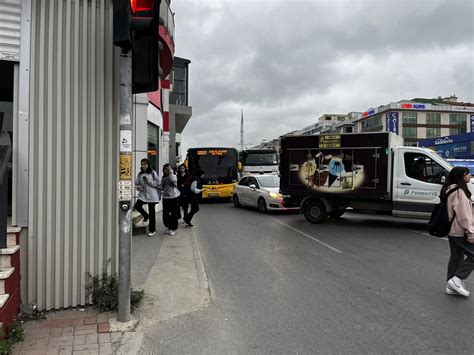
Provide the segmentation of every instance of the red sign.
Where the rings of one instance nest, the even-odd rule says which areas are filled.
[[[400,108],[401,107],[403,109],[409,109],[413,108],[413,105],[411,104],[401,104]]]

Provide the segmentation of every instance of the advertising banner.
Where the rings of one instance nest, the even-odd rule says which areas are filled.
[[[399,116],[398,112],[390,112],[386,113],[386,131],[394,133],[398,135],[399,133]]]

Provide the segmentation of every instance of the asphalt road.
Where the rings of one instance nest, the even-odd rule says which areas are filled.
[[[154,353],[181,353],[196,354],[237,353],[241,354],[268,353],[288,354],[295,353],[474,353],[474,300],[445,295],[444,290],[448,248],[447,241],[428,236],[423,230],[424,222],[371,215],[346,214],[339,220],[320,225],[311,225],[299,214],[264,214],[248,209],[238,209],[228,204],[203,204],[195,220],[207,272],[211,284],[212,302],[206,309],[162,322],[149,331],[147,347]],[[474,283],[469,279],[466,287],[474,290]]]

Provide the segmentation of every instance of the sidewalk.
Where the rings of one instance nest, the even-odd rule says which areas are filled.
[[[134,231],[133,241],[132,246],[132,288],[143,288],[145,292],[144,298],[140,306],[132,317],[138,322],[133,331],[126,332],[114,331],[116,320],[116,313],[99,313],[90,307],[86,307],[50,312],[45,320],[31,321],[24,323],[25,337],[24,342],[16,344],[12,354],[135,354],[139,352],[147,329],[157,322],[199,309],[207,305],[210,300],[209,285],[202,261],[196,230],[192,228],[184,228],[181,224],[175,236],[164,235],[161,220],[161,214],[157,214],[157,237],[151,238],[146,236],[144,229]]]

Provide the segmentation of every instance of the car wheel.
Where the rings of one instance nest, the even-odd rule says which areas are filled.
[[[259,198],[258,203],[258,207],[259,211],[263,213],[267,212],[267,207],[266,202],[264,198]]]
[[[303,213],[306,219],[311,223],[319,224],[324,222],[327,218],[328,214],[327,214],[325,206],[321,201],[317,200],[310,200],[305,203],[303,209]]]
[[[234,192],[233,198],[232,196],[232,201],[235,207],[240,207],[242,206],[239,201],[238,197]]]
[[[342,216],[345,212],[345,210],[334,210],[328,213],[331,218],[338,218]]]

